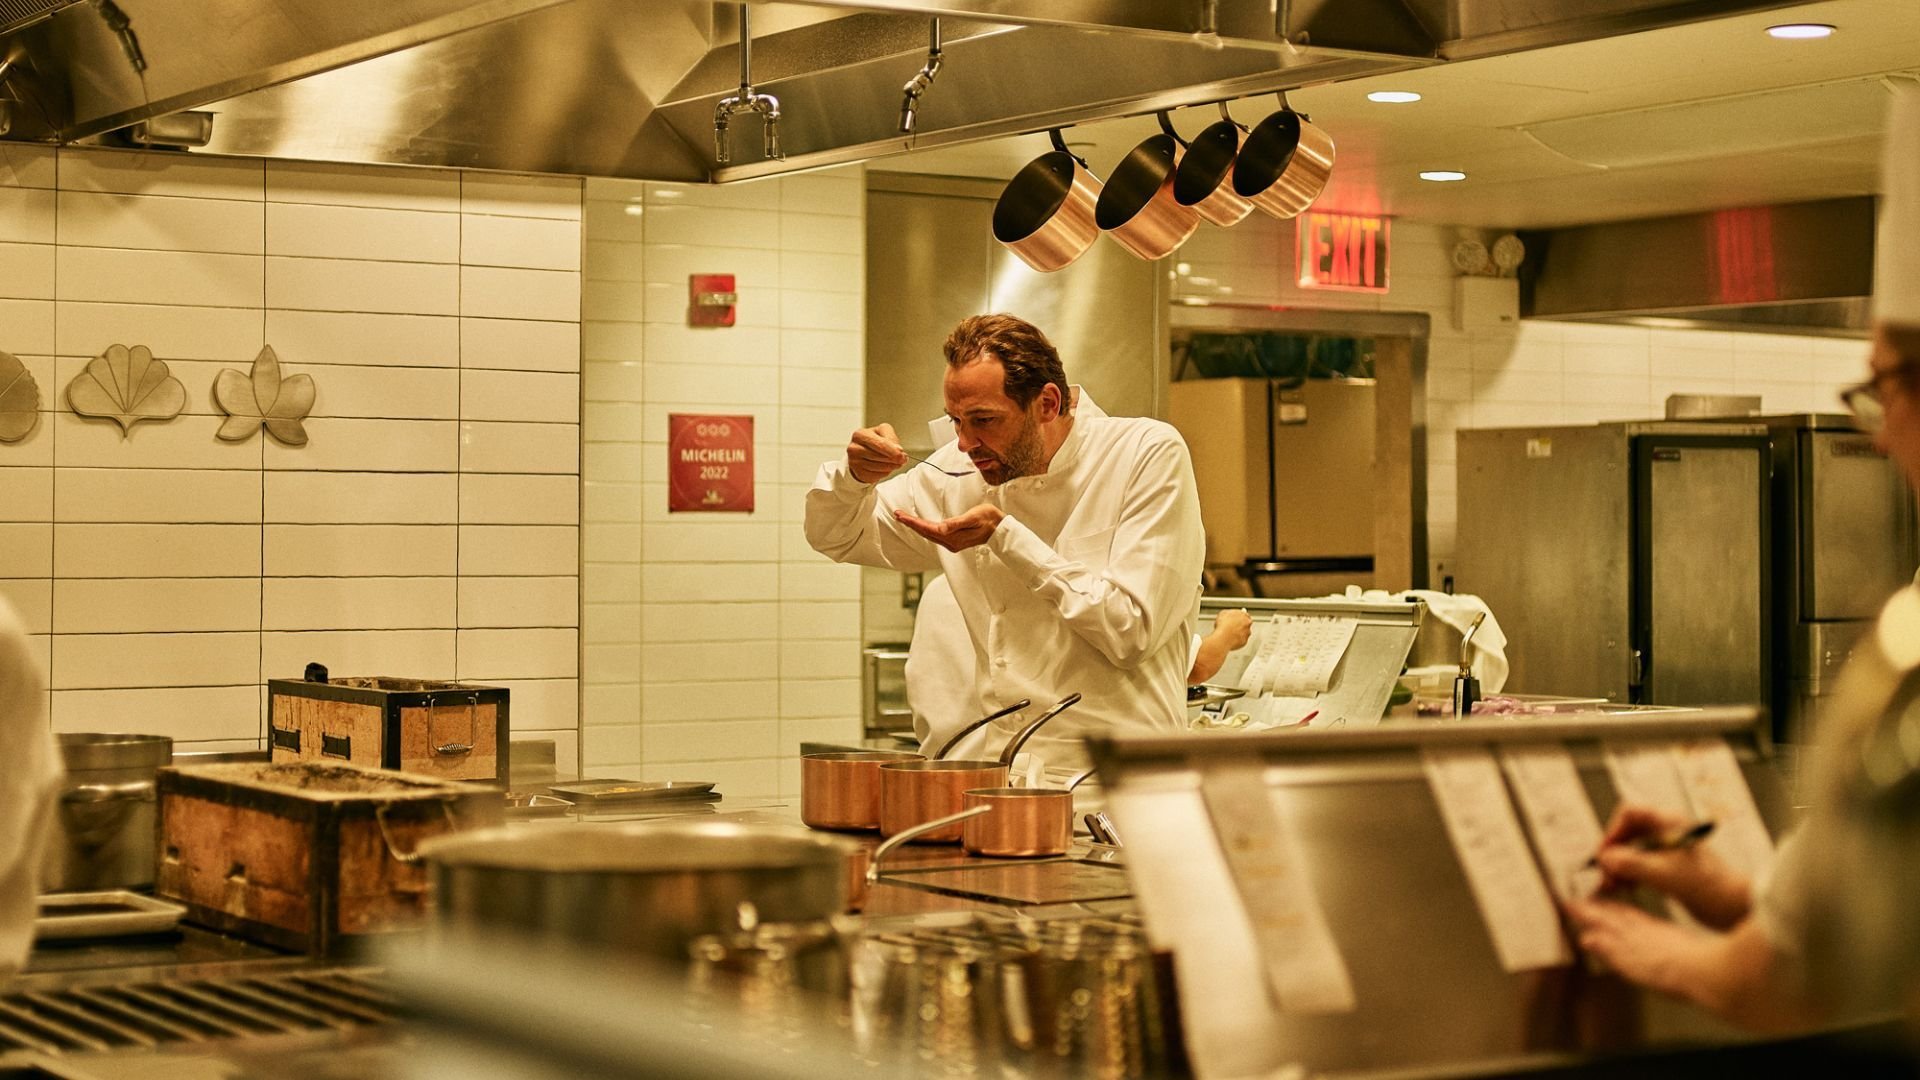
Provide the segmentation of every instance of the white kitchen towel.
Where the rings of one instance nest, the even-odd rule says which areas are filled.
[[[1425,602],[1430,615],[1464,635],[1478,615],[1485,612],[1486,618],[1470,644],[1473,651],[1470,667],[1484,694],[1498,693],[1503,687],[1511,669],[1505,654],[1508,641],[1490,607],[1479,596],[1423,590],[1389,593],[1382,590],[1361,591],[1357,586],[1349,586],[1345,594],[1329,597],[1333,599],[1358,600],[1372,603],[1401,602],[1412,599]]]
[[[1877,321],[1920,327],[1920,88],[1908,83],[1895,89],[1890,104],[1888,129],[1883,156],[1882,186],[1873,301]]]
[[[4,597],[0,597],[0,983],[21,968],[30,949],[41,858],[53,824],[61,768],[47,721],[45,684],[21,621]]]

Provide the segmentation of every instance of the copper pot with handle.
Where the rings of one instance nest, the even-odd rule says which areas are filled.
[[[1235,225],[1251,213],[1254,203],[1234,190],[1231,175],[1247,130],[1232,119],[1224,101],[1219,106],[1222,119],[1208,126],[1189,143],[1175,174],[1174,197],[1180,205],[1191,207],[1201,218],[1223,227]]]
[[[1064,787],[1006,787],[970,790],[963,794],[965,808],[986,807],[991,812],[965,820],[962,826],[962,844],[967,853],[1000,858],[1044,857],[1064,855],[1073,841],[1074,789],[1092,773],[1091,768],[1073,777]]]
[[[1292,218],[1306,210],[1324,189],[1329,180],[1334,160],[1334,141],[1328,133],[1310,122],[1308,117],[1291,109],[1284,92],[1280,94],[1282,109],[1261,121],[1248,135],[1233,164],[1231,185],[1236,193],[1266,213],[1281,219]]]
[[[1111,171],[1096,203],[1095,216],[1098,227],[1136,256],[1152,261],[1165,256],[1180,246],[1198,228],[1199,216],[1192,207],[1181,205],[1174,197],[1174,177],[1187,143],[1173,130],[1167,112],[1157,114],[1162,133],[1143,140]]]
[[[1011,764],[1021,747],[1042,726],[1079,701],[1082,695],[1074,693],[1057,703],[1011,738],[997,760],[928,760],[884,763],[879,767],[880,792],[879,829],[883,835],[892,836],[932,820],[961,811],[965,791],[1007,786]],[[956,823],[914,837],[920,843],[953,843],[962,840],[962,831]]]
[[[1068,150],[1058,129],[1049,132],[1054,150],[1035,159],[1018,172],[997,201],[991,221],[994,237],[1034,270],[1044,273],[1060,270],[1080,257],[1100,235],[1094,210],[1102,188],[1083,160]]]
[[[801,760],[801,815],[803,823],[816,829],[862,831],[876,829],[879,823],[879,768],[886,763],[924,761],[924,755],[903,751],[837,751],[804,755]],[[1032,702],[1025,699],[969,725],[942,747],[935,757],[943,757],[960,738],[981,726],[1029,707]]]

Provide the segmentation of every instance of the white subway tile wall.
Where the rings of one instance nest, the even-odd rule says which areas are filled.
[[[1463,232],[1451,227],[1394,221],[1390,291],[1384,295],[1302,290],[1294,282],[1295,225],[1255,215],[1228,231],[1205,225],[1175,254],[1174,296],[1278,304],[1286,307],[1424,313],[1431,319],[1426,388],[1430,573],[1436,588],[1452,563],[1456,531],[1456,434],[1460,429],[1590,423],[1663,416],[1669,394],[1758,394],[1765,412],[1839,411],[1838,390],[1862,378],[1867,351],[1864,342],[1792,335],[1651,329],[1627,326],[1525,321],[1513,327],[1463,331],[1453,324],[1451,246]]]
[[[862,422],[865,258],[864,176],[857,168],[713,188],[587,180],[582,291],[584,551],[583,758],[589,774],[713,780],[729,795],[794,794],[801,740],[854,741],[860,736],[860,578],[856,569],[834,567],[799,543],[799,500],[819,463],[843,451],[847,435]],[[750,513],[668,513],[666,419],[675,412],[751,415],[755,425],[756,509]],[[739,302],[735,327],[688,327],[688,276],[701,273],[735,274]]]
[[[0,444],[0,592],[23,616],[49,674],[54,729],[153,731],[202,748],[260,745],[265,679],[296,676],[314,659],[338,673],[460,678],[510,686],[514,735],[555,738],[563,769],[576,761],[578,716],[580,180],[8,146],[0,147],[0,349],[24,360],[40,385],[40,424],[20,443]],[[287,373],[312,374],[318,388],[305,447],[219,440],[211,384],[221,368],[245,369],[271,343]],[[176,421],[120,427],[72,414],[64,388],[92,357],[114,344],[147,346],[187,388],[187,408]]]

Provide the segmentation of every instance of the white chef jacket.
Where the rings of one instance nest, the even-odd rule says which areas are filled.
[[[45,688],[20,620],[5,598],[0,596],[0,982],[23,965],[30,947],[42,851],[54,824],[55,797],[62,772],[47,721]]]
[[[973,652],[975,675],[969,712],[978,718],[1023,698],[1034,701],[1023,720],[1070,693],[1084,694],[1082,702],[1046,726],[1030,745],[1052,765],[1082,760],[1077,740],[1089,733],[1172,731],[1184,726],[1189,644],[1197,619],[1204,542],[1196,487],[1186,443],[1170,425],[1152,419],[1108,417],[1080,393],[1072,429],[1044,473],[990,487],[976,471],[961,479],[918,466],[873,486],[853,478],[843,458],[825,463],[806,499],[805,528],[810,545],[832,559],[911,572],[942,570],[951,583]],[[988,542],[955,554],[939,547],[893,519],[896,508],[939,521],[985,502],[1006,514]],[[930,456],[943,469],[970,469],[966,455],[950,442]],[[1005,733],[1021,727],[1022,714],[995,723]]]

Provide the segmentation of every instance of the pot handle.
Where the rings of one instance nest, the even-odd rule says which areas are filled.
[[[1013,761],[1019,750],[1040,727],[1082,699],[1082,693],[1075,692],[1062,699],[1016,735],[1003,750],[999,760],[1000,766],[1010,769]]]
[[[1049,131],[1050,140],[1055,150],[1066,154],[1080,165],[1081,169],[1091,169],[1085,159],[1069,150],[1064,142],[1061,129],[1055,128]]]
[[[1175,140],[1177,144],[1183,148],[1188,147],[1188,142],[1178,134],[1171,123],[1170,116],[1167,111],[1163,110],[1156,114],[1159,125],[1162,131]]]
[[[997,711],[979,720],[969,724],[957,733],[932,756],[932,760],[941,760],[959,741],[972,732],[998,719],[1030,707],[1031,699],[1023,699],[1013,705]]]
[[[1306,114],[1293,109],[1288,98],[1286,89],[1282,89],[1276,92],[1279,99],[1283,110],[1289,112],[1295,113],[1302,122],[1310,122],[1311,118]]]
[[[1072,791],[1095,773],[1098,769],[1090,767],[1071,777],[1065,785],[1065,790]]]
[[[1243,132],[1249,131],[1245,125],[1241,124],[1231,116],[1226,99],[1217,103],[1222,119],[1232,124]]]
[[[61,793],[61,802],[83,804],[150,799],[155,797],[156,789],[154,779],[113,784],[81,784]]]
[[[375,806],[375,819],[390,856],[396,861],[405,864],[411,864],[419,862],[421,858],[417,841],[414,850],[403,853],[398,849],[388,823],[387,814],[394,804],[390,803],[381,803]],[[445,800],[437,803],[445,817],[450,828],[457,831],[458,825],[450,803]]]
[[[990,805],[978,805],[953,814],[931,820],[890,836],[875,849],[870,857],[865,880],[869,887],[878,882],[881,860],[895,849],[916,837],[943,827],[989,812],[994,808]]]

